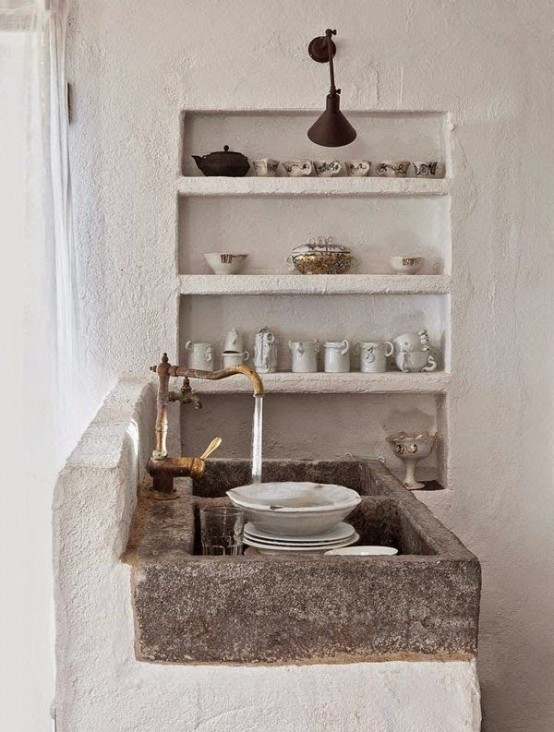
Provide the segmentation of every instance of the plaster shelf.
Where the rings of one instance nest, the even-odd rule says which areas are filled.
[[[447,294],[450,289],[450,275],[400,275],[354,274],[308,276],[288,274],[246,274],[242,275],[188,274],[180,275],[180,291],[182,295],[254,295],[258,294],[275,295],[293,295],[297,294],[318,295],[350,294]]]
[[[266,393],[334,394],[338,393],[357,394],[371,393],[376,394],[401,393],[420,394],[442,394],[447,392],[450,381],[450,374],[443,372],[406,374],[398,372],[389,372],[378,374],[371,374],[356,372],[336,374],[322,372],[306,374],[286,372],[261,375]],[[195,381],[194,390],[202,394],[224,394],[247,393],[251,391],[251,384],[245,379],[238,376],[218,381]]]
[[[177,188],[179,195],[190,196],[262,196],[266,195],[347,196],[443,196],[451,193],[451,180],[447,178],[433,179],[370,177],[365,178],[345,177],[329,178],[247,177],[223,177],[183,176],[178,179]]]

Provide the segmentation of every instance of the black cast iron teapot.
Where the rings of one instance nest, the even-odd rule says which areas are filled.
[[[246,175],[250,168],[250,164],[246,156],[238,152],[233,152],[229,151],[229,146],[225,145],[223,151],[213,152],[204,156],[192,155],[198,167],[205,176],[224,176],[241,177]]]

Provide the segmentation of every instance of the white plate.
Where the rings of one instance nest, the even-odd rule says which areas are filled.
[[[243,538],[260,545],[272,547],[294,548],[299,547],[329,549],[340,548],[344,546],[346,541],[354,536],[355,532],[354,531],[348,539],[342,539],[331,542],[312,542],[308,541],[302,542],[289,542],[278,540],[276,541],[257,538],[245,533]]]
[[[243,541],[244,544],[255,547],[262,554],[275,554],[283,552],[293,553],[302,552],[322,553],[328,550],[327,544],[318,548],[313,546],[288,546],[263,544],[244,537]],[[351,538],[342,542],[335,548],[347,547],[359,540],[359,535],[355,532]]]
[[[283,534],[272,534],[263,530],[258,528],[254,523],[248,522],[244,528],[244,533],[255,539],[275,541],[291,543],[318,542],[328,542],[333,543],[341,540],[350,538],[355,531],[353,526],[345,522],[340,522],[326,532],[310,535],[305,537],[299,536],[287,536]]]
[[[398,554],[398,550],[392,547],[380,546],[364,546],[359,546],[344,548],[334,548],[331,550],[325,552],[325,556],[358,556],[362,557],[375,556],[392,556]]]

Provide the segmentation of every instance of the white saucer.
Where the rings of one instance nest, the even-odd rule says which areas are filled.
[[[390,547],[370,545],[366,546],[365,545],[346,548],[334,548],[324,553],[328,556],[357,556],[361,557],[376,556],[393,556],[398,554],[398,549]]]
[[[344,522],[340,522],[327,531],[317,534],[306,536],[288,536],[281,534],[271,534],[256,527],[252,521],[245,524],[244,533],[254,540],[286,542],[292,544],[302,544],[306,542],[329,543],[345,540],[352,537],[355,532],[354,527],[348,523]]]
[[[296,553],[301,552],[322,553],[329,550],[329,544],[325,543],[317,545],[315,544],[308,545],[288,544],[290,545],[263,543],[259,542],[244,536],[243,543],[247,545],[256,548],[260,554]],[[348,539],[344,539],[337,544],[332,545],[333,550],[349,546],[359,540],[359,535],[355,531],[353,536]]]

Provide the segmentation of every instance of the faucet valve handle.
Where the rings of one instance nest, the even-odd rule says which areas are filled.
[[[222,442],[222,437],[215,437],[209,444],[203,453],[200,457],[200,460],[205,460],[214,452],[219,448]]]

